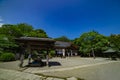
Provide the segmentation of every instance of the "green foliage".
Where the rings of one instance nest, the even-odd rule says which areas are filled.
[[[62,36],[58,38],[55,38],[56,41],[60,41],[68,42],[72,41],[65,36]]]
[[[46,51],[42,50],[39,51],[39,52],[35,50],[33,51],[32,52],[32,58],[33,60],[39,57],[42,59],[45,59],[46,57]]]
[[[41,29],[37,29],[32,31],[27,35],[30,37],[36,37],[43,38],[47,38],[48,37],[45,31]]]
[[[87,55],[89,55],[91,53],[92,49],[93,48],[96,53],[100,53],[105,50],[106,50],[108,46],[107,45],[108,41],[107,37],[106,37],[102,35],[97,32],[93,31],[87,33],[83,33],[80,37],[81,38],[76,38],[73,42],[77,45],[79,46],[79,51],[84,54]]]
[[[117,35],[113,34],[109,37],[109,42],[110,40],[109,45],[109,46],[116,50],[116,51],[120,51],[120,34]]]
[[[3,50],[4,49],[0,48],[0,54],[3,53]]]
[[[7,24],[6,24],[2,25],[2,27],[0,29],[0,34],[3,34],[7,36],[19,37],[22,36],[22,33],[19,28],[15,25]]]
[[[49,53],[50,58],[55,57],[55,51],[53,50],[52,49]]]
[[[15,38],[20,37],[24,37],[24,36],[28,37],[32,37],[47,38],[48,36],[46,32],[44,30],[40,29],[32,29],[34,28],[30,25],[25,23],[22,23],[18,24],[5,24],[1,26],[3,27],[0,27],[0,54],[4,52],[5,51],[7,51],[12,52],[14,48],[14,52],[18,46],[15,42],[14,39]],[[120,34],[117,35],[113,34],[111,36],[107,37],[104,36],[95,31],[90,31],[92,32],[83,33],[80,37],[75,39],[74,41],[73,39],[74,44],[78,45],[79,47],[79,51],[84,54],[87,55],[89,55],[91,52],[92,47],[95,52],[96,53],[100,53],[105,50],[109,47],[110,47],[118,51],[119,53],[120,51]],[[55,40],[60,41],[70,42],[71,40],[69,39],[65,36],[60,36],[62,37],[55,38]],[[54,52],[50,52],[50,55],[53,56],[54,56]],[[44,53],[45,55],[47,54],[45,53]]]
[[[38,29],[34,30],[32,26],[28,24],[24,23],[19,23],[21,24],[12,25],[14,24],[6,24],[2,25],[2,27],[0,29],[0,34],[3,34],[12,38],[13,39],[17,37],[29,36],[30,37],[39,37],[44,38],[48,37],[48,36],[44,30],[40,29]]]
[[[21,23],[16,25],[22,34],[22,36],[28,36],[30,32],[34,31],[33,30],[33,27],[30,25],[25,23]]]
[[[9,40],[9,38],[5,35],[0,35],[0,47],[1,49],[0,50],[3,50],[7,48],[14,48],[19,46],[17,45],[13,42]]]
[[[45,31],[41,29],[38,29],[34,30],[32,26],[28,24],[24,23],[19,23],[21,24],[5,24],[1,26],[3,27],[0,27],[0,52],[1,54],[4,50],[7,51],[12,52],[14,48],[14,50],[14,51],[18,49],[15,49],[16,48],[19,46],[16,44],[14,39],[20,37],[24,37],[24,36],[28,37],[26,36],[31,37],[45,37],[43,38],[48,37]]]
[[[12,53],[2,53],[0,56],[0,61],[6,61],[4,62],[8,61],[12,61],[15,60],[15,55]]]

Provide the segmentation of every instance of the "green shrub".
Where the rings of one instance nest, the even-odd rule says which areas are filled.
[[[12,53],[2,53],[0,57],[0,61],[6,61],[4,62],[11,61],[15,60],[15,55]]]
[[[50,58],[55,57],[55,52],[56,51],[52,50],[49,52],[49,56]]]

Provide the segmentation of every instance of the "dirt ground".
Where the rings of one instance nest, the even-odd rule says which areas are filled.
[[[74,77],[81,78],[87,80],[119,80],[120,78],[120,70],[119,65],[120,67],[120,61],[112,61],[106,58],[95,58],[97,59],[89,58],[73,57],[69,57],[65,58],[54,58],[50,59],[50,65],[52,66],[48,67],[44,66],[45,67],[26,67],[21,71],[24,73],[29,73],[36,74],[34,73],[46,75],[47,76],[64,77]],[[0,68],[13,70],[20,70],[19,66],[18,66],[20,62],[21,61],[13,61],[11,62],[0,62]],[[28,60],[24,60],[24,66],[26,66],[28,62]],[[44,60],[42,61],[47,61],[45,60]]]
[[[42,74],[52,76],[63,77],[69,77],[73,76],[79,78],[81,78],[85,80],[120,80],[120,61],[116,61],[118,62],[112,62],[107,64],[103,64],[94,66],[87,67],[71,70],[62,71],[54,72],[46,72]]]

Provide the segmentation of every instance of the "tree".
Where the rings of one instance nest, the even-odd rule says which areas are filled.
[[[40,37],[44,38],[48,37],[48,36],[44,30],[40,29],[38,29],[34,30],[32,26],[28,24],[24,23],[19,23],[21,24],[5,24],[1,26],[3,27],[0,27],[0,53],[9,52],[17,52],[19,47],[15,42],[15,38],[27,36],[25,37]]]
[[[68,42],[72,41],[65,36],[62,36],[54,39],[57,41],[60,41]]]
[[[116,50],[116,51],[120,51],[120,34],[116,35],[115,34],[111,34],[109,38],[109,46]]]
[[[105,45],[109,42],[108,41],[107,37],[104,36],[95,31],[90,31],[92,32],[84,33],[80,36],[80,37],[75,39],[73,42],[77,45],[79,46],[79,51],[84,55],[88,55],[86,56],[90,55],[91,52],[94,57],[94,54],[93,54],[95,51],[96,55],[102,55],[99,53],[103,53],[101,52],[107,49],[107,45]]]
[[[44,30],[40,29],[36,29],[34,30],[32,26],[28,24],[24,23],[22,23],[18,24],[14,25],[16,24],[12,25],[14,24],[5,24],[1,26],[3,27],[0,27],[0,34],[5,34],[3,35],[10,36],[12,38],[13,37],[14,38],[26,36],[27,37],[42,37],[40,38],[44,37],[43,38],[49,37],[48,36]]]
[[[2,53],[4,51],[13,51],[11,49],[18,47],[18,45],[17,45],[13,42],[9,40],[9,38],[5,35],[0,35],[0,52]]]
[[[24,36],[28,36],[30,32],[34,31],[33,30],[33,27],[30,25],[25,23],[21,23],[16,25],[22,34]]]
[[[30,37],[36,37],[43,38],[47,38],[48,36],[44,30],[41,29],[37,29],[32,31],[27,35]]]
[[[18,37],[22,36],[22,32],[20,30],[16,25],[8,24],[4,24],[4,26],[3,24],[1,28],[0,26],[0,34],[3,34],[7,36]]]

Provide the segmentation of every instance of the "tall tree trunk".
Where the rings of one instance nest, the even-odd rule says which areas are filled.
[[[92,47],[92,53],[94,60],[95,58],[94,49]]]

